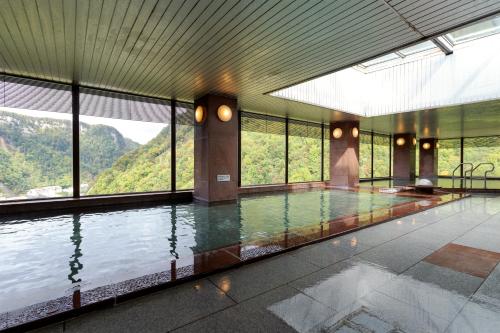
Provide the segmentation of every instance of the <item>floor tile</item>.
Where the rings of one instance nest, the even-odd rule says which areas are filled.
[[[433,250],[436,250],[453,241],[456,237],[444,234],[439,234],[430,230],[428,232],[427,228],[423,228],[416,231],[403,235],[400,239],[413,244]]]
[[[326,331],[326,333],[341,333],[343,332],[360,333],[368,332],[373,333],[385,333],[394,332],[395,328],[392,324],[385,321],[372,313],[370,313],[368,309],[362,306],[360,309],[354,311],[341,319],[333,326],[329,327]]]
[[[196,282],[188,283],[151,295],[130,301],[111,309],[88,314],[66,322],[65,332],[146,332],[165,332],[189,323],[200,318],[235,304],[211,283],[207,280],[201,280]]]
[[[52,325],[38,329],[29,331],[29,333],[62,333],[63,331],[63,325],[61,322],[60,324]]]
[[[444,332],[449,323],[445,320],[434,315],[420,308],[414,307],[376,292],[369,295],[362,301],[370,311],[386,321],[392,323],[395,327],[400,329],[405,332]]]
[[[497,234],[494,234],[472,230],[472,231],[466,234],[454,241],[454,243],[477,248],[489,251],[500,253],[500,242]]]
[[[214,282],[218,287],[226,292],[230,297],[238,302],[242,301],[283,285],[291,281],[319,270],[319,267],[312,264],[289,255],[280,255],[280,256],[227,271],[210,277],[210,280]]]
[[[410,276],[417,280],[434,285],[449,291],[455,292],[464,296],[470,296],[476,292],[483,282],[484,279],[444,267],[439,266],[423,261],[404,272],[404,275]]]
[[[475,232],[487,233],[488,234],[494,235],[498,238],[500,238],[500,220],[489,220],[479,225],[475,228],[472,230]]]
[[[379,292],[403,302],[409,305],[423,310],[447,321],[451,322],[467,302],[468,298],[460,294],[443,289],[438,286],[416,280],[409,276],[402,275],[389,281],[377,289]]]
[[[323,268],[349,258],[357,254],[370,248],[370,246],[363,244],[357,240],[355,236],[349,234],[344,236],[336,238],[299,249],[289,254]]]
[[[454,215],[446,220],[442,220],[435,223],[425,228],[426,231],[440,235],[446,235],[452,239],[455,239],[461,236],[475,227],[475,225],[470,225],[466,223],[461,223],[456,220]],[[452,218],[454,220],[448,220]]]
[[[381,267],[360,261],[352,260],[348,260],[328,267],[310,275],[292,282],[291,285],[306,294],[337,311],[340,311],[354,303],[360,298],[369,293],[382,284],[395,277],[393,273],[389,272]]]
[[[458,244],[451,243],[436,251],[425,259],[425,261],[439,266],[448,268],[456,271],[465,273],[482,278],[486,278],[494,268],[500,260],[500,253],[492,252],[479,249]]]
[[[404,232],[395,229],[390,227],[384,227],[384,223],[364,229],[350,234],[355,237],[357,241],[363,244],[371,246],[377,246],[381,244],[401,236]]]
[[[443,332],[449,324],[449,322],[432,314],[427,312],[423,309],[414,307],[378,292],[371,292],[346,309],[327,321],[324,325],[329,326],[328,332],[340,332],[335,330],[335,326],[339,324],[339,320],[343,320],[352,313],[357,313],[362,310],[376,317],[392,326],[392,330],[386,333],[405,332]],[[373,332],[379,325],[370,328]]]
[[[387,268],[397,273],[401,273],[420,261],[432,252],[432,250],[423,247],[417,246],[398,240],[393,240],[370,250],[364,252],[355,257]]]
[[[412,215],[403,218],[403,219],[413,221],[418,225],[422,226],[424,225],[428,225],[447,217],[453,215],[451,214],[455,214],[455,212],[451,212],[447,214],[439,213],[434,209],[430,210],[429,210]]]
[[[475,293],[474,298],[482,301],[490,303],[496,305],[500,307],[500,264],[498,264],[494,270],[490,274],[486,279],[477,292]]]
[[[474,302],[468,302],[448,328],[446,332],[449,333],[498,333],[500,325],[500,314],[499,309],[494,309],[483,304],[479,304]]]
[[[334,311],[309,297],[288,286],[283,286],[236,305],[220,312],[174,331],[175,333],[188,332],[289,332],[307,332],[315,329],[321,330],[324,322],[335,315]]]

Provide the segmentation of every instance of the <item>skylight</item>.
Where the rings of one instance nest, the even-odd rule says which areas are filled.
[[[500,33],[500,16],[497,16],[492,19],[485,21],[479,23],[471,26],[460,29],[446,35],[446,36],[453,44],[457,44],[467,42],[475,39],[484,37],[499,33]]]
[[[360,67],[363,69],[370,69],[374,67],[378,68],[393,64],[393,61],[404,59],[406,57],[411,56],[427,51],[434,50],[438,50],[435,44],[431,41],[426,41],[398,51],[364,62],[358,65]]]
[[[436,45],[431,41],[425,41],[427,42],[420,43],[416,45],[403,49],[397,52],[398,53],[402,54],[403,56],[407,56],[426,51],[433,49],[436,49]]]
[[[395,53],[391,53],[386,55],[385,55],[366,62],[361,63],[360,65],[363,67],[368,67],[372,66],[385,62],[401,58]]]
[[[500,14],[491,19],[399,50],[333,73],[283,89],[271,93],[272,96],[332,109],[360,116],[368,117],[441,107],[449,105],[456,105],[500,98],[500,84],[494,75],[500,71],[500,62],[495,59],[500,51]]]

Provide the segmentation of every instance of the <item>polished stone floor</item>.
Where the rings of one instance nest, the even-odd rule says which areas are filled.
[[[500,198],[484,197],[472,197],[306,247],[271,258],[117,305],[113,308],[94,312],[39,330],[41,332],[295,332],[500,332],[500,209]]]

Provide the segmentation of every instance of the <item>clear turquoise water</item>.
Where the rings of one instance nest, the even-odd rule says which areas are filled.
[[[0,219],[0,313],[43,301],[70,294],[74,287],[87,290],[157,272],[168,270],[172,259],[189,258],[194,254],[241,242],[249,242],[269,237],[282,232],[353,214],[362,213],[414,200],[390,195],[352,192],[333,190],[317,190],[291,193],[277,193],[241,198],[236,203],[213,206],[208,206],[192,203],[92,213],[70,214],[46,217],[33,217]]]

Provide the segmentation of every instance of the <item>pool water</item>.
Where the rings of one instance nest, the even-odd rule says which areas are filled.
[[[386,208],[417,199],[392,195],[334,190],[315,190],[300,192],[267,194],[240,198],[236,203],[208,206],[194,203],[156,206],[152,207],[91,213],[76,213],[45,217],[3,218],[0,223],[0,313],[70,294],[75,288],[86,290],[166,270],[173,259],[191,258],[195,254],[235,244],[257,242],[289,230],[314,225],[344,216],[369,212],[381,208]]]

